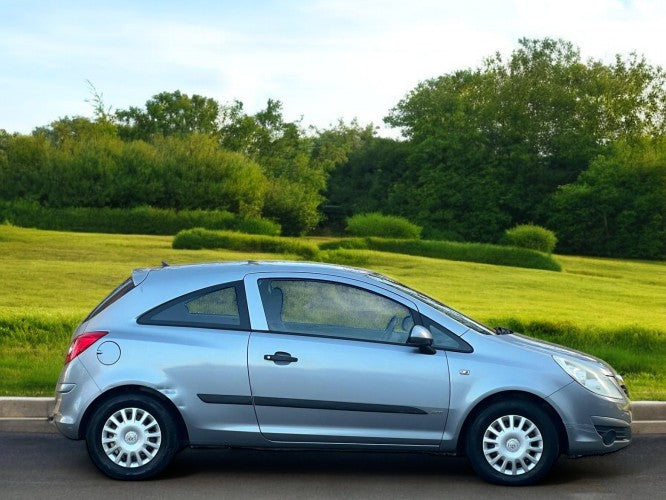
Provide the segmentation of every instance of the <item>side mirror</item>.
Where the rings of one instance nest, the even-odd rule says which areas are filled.
[[[411,330],[407,340],[407,344],[418,347],[421,352],[425,354],[435,354],[436,350],[432,347],[433,339],[431,332],[426,328],[420,325],[414,325]]]
[[[433,338],[431,332],[426,328],[420,325],[414,325],[411,330],[407,342],[408,344],[416,346],[428,346],[433,344]]]

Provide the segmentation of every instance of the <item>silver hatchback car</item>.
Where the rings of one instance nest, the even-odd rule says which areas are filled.
[[[366,270],[314,263],[249,261],[138,269],[91,312],[75,331],[56,389],[55,426],[68,438],[86,440],[90,458],[101,471],[115,479],[144,479],[160,473],[182,447],[193,446],[406,451],[466,455],[476,472],[487,481],[511,485],[531,484],[545,477],[560,454],[575,456],[610,453],[629,445],[631,438],[630,403],[621,377],[603,361],[576,351],[532,339],[501,329],[493,330],[427,296],[379,274]]]

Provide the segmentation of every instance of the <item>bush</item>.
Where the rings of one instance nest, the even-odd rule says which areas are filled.
[[[226,210],[249,217],[261,215],[269,183],[260,166],[243,155],[221,149],[216,138],[200,134],[165,137],[155,137],[151,144],[141,141],[124,142],[114,134],[82,119],[76,122],[89,130],[84,133],[61,121],[52,124],[66,127],[56,137],[48,138],[49,132],[32,137],[18,135],[6,137],[0,149],[0,200],[31,199],[52,207],[108,207],[121,208],[145,205],[178,210]]]
[[[366,250],[370,249],[369,242],[369,238],[346,238],[342,239],[332,240],[318,244],[321,250],[336,250],[340,249],[351,250]]]
[[[556,230],[560,240],[559,251],[573,254],[660,260],[666,258],[666,137],[649,144],[628,145],[620,143],[615,145],[607,155],[596,158],[574,183],[561,186],[552,197],[548,224]]]
[[[174,238],[171,246],[175,249],[223,249],[239,251],[276,253],[287,254],[296,254],[306,259],[317,260],[319,253],[318,248],[314,245],[303,242],[296,239],[262,235],[253,235],[224,231],[211,231],[200,227],[179,232]]]
[[[540,251],[549,254],[553,253],[557,240],[554,232],[543,227],[531,224],[523,224],[506,230],[503,238],[502,243],[506,245]]]
[[[363,214],[357,214],[347,219],[346,231],[355,236],[375,236],[387,238],[412,239],[416,239],[420,238],[422,228],[412,223],[408,220],[402,217],[384,215],[378,212]]]
[[[264,208],[262,214],[280,222],[283,234],[291,236],[299,236],[314,228],[321,219],[321,215],[317,208],[324,200],[316,190],[310,189],[302,184],[284,179],[271,179],[271,185],[266,195]]]
[[[354,250],[374,250],[450,260],[474,262],[497,265],[540,269],[554,271],[561,271],[561,266],[551,256],[529,249],[481,243],[470,243],[443,241],[387,239],[370,237],[368,238],[344,239],[332,241],[320,244],[320,249],[325,250],[341,249]]]
[[[54,230],[132,234],[147,234],[172,235],[182,230],[197,227],[232,230],[253,234],[276,235],[280,234],[280,225],[269,220],[258,218],[242,218],[227,211],[185,210],[179,211],[149,207],[145,206],[127,209],[117,208],[45,208],[34,202],[26,201],[4,202],[0,201],[0,220],[4,220],[17,226]]]

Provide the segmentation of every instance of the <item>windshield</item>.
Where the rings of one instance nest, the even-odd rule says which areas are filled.
[[[471,329],[483,334],[495,335],[494,330],[482,324],[455,310],[431,297],[409,287],[386,276],[376,273],[372,273],[371,276],[380,281],[390,285],[411,296],[425,303],[432,308]]]

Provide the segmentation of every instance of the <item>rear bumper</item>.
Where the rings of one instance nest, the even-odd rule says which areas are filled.
[[[60,433],[69,439],[81,439],[81,434],[80,424],[86,409],[93,400],[99,395],[100,391],[82,364],[77,358],[64,368],[56,387],[55,398],[55,405],[50,419]]]
[[[631,444],[631,422],[630,401],[626,399],[616,401],[598,396],[582,387],[577,383],[573,382],[548,398],[549,402],[561,416],[567,435],[567,448],[566,453],[570,456],[600,455],[615,452]]]
[[[68,415],[63,413],[61,409],[62,402],[63,400],[62,395],[56,392],[56,399],[54,412],[50,419],[58,431],[64,436],[70,439],[79,439],[79,435],[78,431],[79,427],[79,422],[74,420]]]

